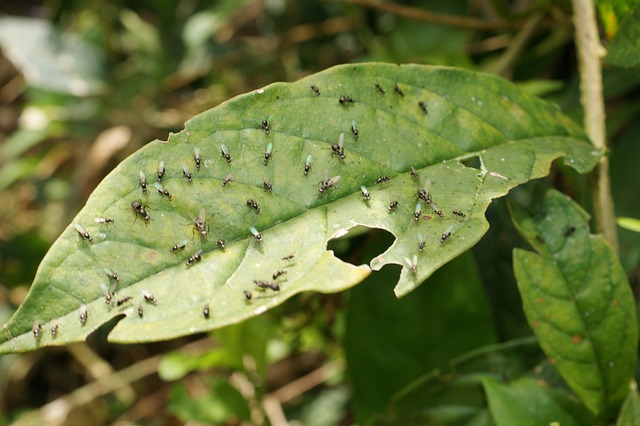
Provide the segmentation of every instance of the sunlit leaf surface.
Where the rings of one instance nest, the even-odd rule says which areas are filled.
[[[0,352],[32,350],[37,347],[79,341],[112,317],[123,317],[109,335],[111,342],[155,341],[208,330],[255,316],[301,291],[337,292],[359,283],[373,270],[393,262],[404,267],[395,291],[398,296],[408,293],[442,265],[474,245],[489,227],[483,215],[491,199],[506,194],[512,187],[546,174],[552,160],[561,157],[581,173],[590,169],[600,157],[585,140],[583,132],[552,105],[521,93],[514,85],[497,77],[450,68],[411,65],[363,64],[338,66],[291,84],[277,83],[233,99],[188,121],[182,132],[170,136],[167,142],[153,141],[119,165],[95,190],[88,202],[44,258],[27,299],[3,330]],[[337,259],[325,248],[328,240],[342,235],[356,225],[387,229],[398,239],[369,265],[354,266]],[[165,172],[160,183],[156,181],[161,162]],[[98,223],[96,218],[110,218],[114,222]],[[114,295],[107,302],[104,290]]]

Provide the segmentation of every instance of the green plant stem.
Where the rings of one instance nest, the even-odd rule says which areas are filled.
[[[605,51],[599,41],[599,35],[592,0],[572,0],[574,17],[575,35],[581,85],[581,101],[584,111],[584,119],[586,132],[595,147],[600,150],[606,151],[605,115],[602,87],[601,58],[605,56]],[[611,194],[608,156],[604,155],[593,173],[592,188],[594,199],[594,212],[597,230],[602,233],[617,254],[618,250],[618,244],[613,199]]]

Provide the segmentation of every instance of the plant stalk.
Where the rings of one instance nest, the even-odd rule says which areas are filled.
[[[615,218],[614,205],[611,190],[609,171],[609,162],[606,150],[606,134],[604,101],[603,96],[601,59],[606,53],[599,40],[599,36],[595,13],[595,7],[592,0],[572,0],[576,45],[580,77],[581,101],[584,111],[584,120],[586,132],[596,149],[602,150],[604,154],[594,172],[592,182],[592,191],[594,199],[594,213],[597,230],[602,233],[617,254],[619,250]]]

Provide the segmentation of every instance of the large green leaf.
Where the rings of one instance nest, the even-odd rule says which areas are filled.
[[[514,186],[546,174],[552,160],[561,157],[581,173],[591,169],[600,155],[592,150],[580,128],[549,104],[520,92],[514,85],[497,77],[450,68],[413,65],[361,64],[336,67],[291,84],[277,83],[233,99],[188,121],[182,132],[170,136],[168,142],[154,141],[121,163],[96,189],[74,221],[93,237],[92,243],[78,235],[77,226],[70,226],[54,244],[40,266],[29,295],[2,333],[0,352],[22,351],[81,340],[110,318],[123,317],[110,334],[110,341],[131,342],[158,340],[212,329],[257,315],[302,291],[336,292],[357,284],[373,270],[390,263],[404,265],[395,293],[402,296],[416,287],[438,268],[475,244],[489,227],[483,215],[492,198],[504,195]],[[386,229],[398,238],[392,246],[368,265],[355,266],[342,262],[326,249],[327,241],[358,225]],[[257,291],[253,280],[269,280],[278,269],[288,273],[278,278],[280,291]],[[169,200],[158,193],[152,184],[160,160],[167,166],[162,185],[174,196]],[[414,221],[417,192],[431,178],[431,206],[420,200],[422,214]],[[106,303],[99,284],[115,285],[118,293],[113,299],[134,298],[121,304]],[[194,232],[193,220],[204,208],[208,236]],[[138,199],[150,216],[148,223],[133,211],[130,204]],[[319,181],[340,175],[334,188],[319,193]],[[343,132],[344,158],[331,151]],[[202,260],[186,267],[187,259],[201,249]],[[139,181],[140,170],[146,175],[148,190],[143,194]],[[146,302],[140,294],[144,289],[154,295],[157,303]],[[193,151],[198,148],[202,158],[200,169],[195,168]],[[44,327],[37,339],[31,331],[35,320]],[[79,305],[87,307],[86,323],[79,321]],[[113,217],[114,223],[95,224],[95,217]],[[313,157],[308,177],[302,173],[309,154]],[[117,283],[106,276],[104,268],[114,271],[120,279]],[[253,239],[250,226],[262,233],[263,243]],[[170,253],[170,248],[186,239],[186,248]],[[416,250],[420,234],[426,243],[423,253]],[[369,187],[370,201],[361,196],[361,185]],[[220,154],[223,143],[230,153],[230,163]],[[183,176],[183,163],[191,171],[192,183]],[[256,200],[261,212],[246,205],[249,198]],[[263,160],[268,144],[274,146],[268,162]],[[272,193],[263,189],[264,178],[274,187]],[[387,175],[391,180],[375,186],[376,179]],[[412,178],[411,167],[418,169],[419,181]],[[215,241],[226,239],[226,249],[221,249]],[[57,324],[58,332],[54,338],[48,330]],[[254,297],[247,301],[242,292],[251,291]],[[442,234],[451,229],[451,237],[442,241]],[[229,173],[232,179],[226,186],[221,183]],[[138,304],[144,309],[142,318],[137,313]],[[433,214],[436,204],[443,217]],[[202,315],[206,304],[211,314]]]
[[[569,385],[591,411],[598,414],[617,409],[627,394],[636,363],[636,352],[638,332],[634,299],[626,276],[613,251],[601,236],[589,235],[588,214],[567,197],[557,191],[549,190],[535,197],[530,209],[514,205],[512,211],[515,223],[521,233],[536,250],[538,254],[518,249],[514,253],[514,269],[522,297],[525,314],[544,351]]]

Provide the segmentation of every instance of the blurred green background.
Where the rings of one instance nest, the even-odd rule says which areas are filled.
[[[363,0],[140,0],[96,1],[3,1],[0,12],[0,320],[3,324],[23,299],[45,252],[85,202],[92,190],[119,162],[146,143],[180,130],[187,119],[238,94],[278,81],[293,81],[336,64],[371,61],[449,65],[494,73],[517,82],[523,89],[556,102],[567,114],[581,120],[569,2],[480,0],[371,2]],[[488,213],[492,228],[472,253],[456,261],[472,277],[455,276],[455,265],[401,301],[395,301],[391,288],[400,270],[388,267],[348,293],[328,296],[302,295],[263,316],[213,333],[149,345],[117,346],[106,344],[107,325],[83,344],[0,358],[0,424],[9,424],[22,416],[21,424],[143,424],[148,425],[199,424],[269,424],[344,425],[362,423],[384,407],[393,393],[421,374],[474,347],[529,335],[511,272],[511,249],[520,243],[509,220],[504,200],[497,200]],[[640,174],[635,172],[640,155],[639,94],[640,73],[608,66],[605,70],[605,89],[615,203],[619,216],[640,217]],[[447,340],[447,336],[424,334],[424,328],[441,325],[448,315],[422,315],[425,300],[444,297],[437,282],[470,281],[466,302],[453,300],[449,319],[478,291],[487,302],[469,320],[480,318],[488,324],[474,339],[431,353],[429,344],[406,346],[406,340],[392,351],[395,320],[400,328],[411,322],[416,328],[401,333],[405,339]],[[390,244],[388,235],[376,232],[337,241],[332,248],[345,260],[356,263],[366,262]],[[557,167],[547,181],[589,207],[587,180]],[[640,242],[637,234],[621,230],[621,259],[636,288],[639,277]],[[606,34],[612,36],[627,8],[600,10]],[[404,356],[402,373],[384,371],[385,363],[397,363]],[[65,409],[45,403],[66,401]]]

